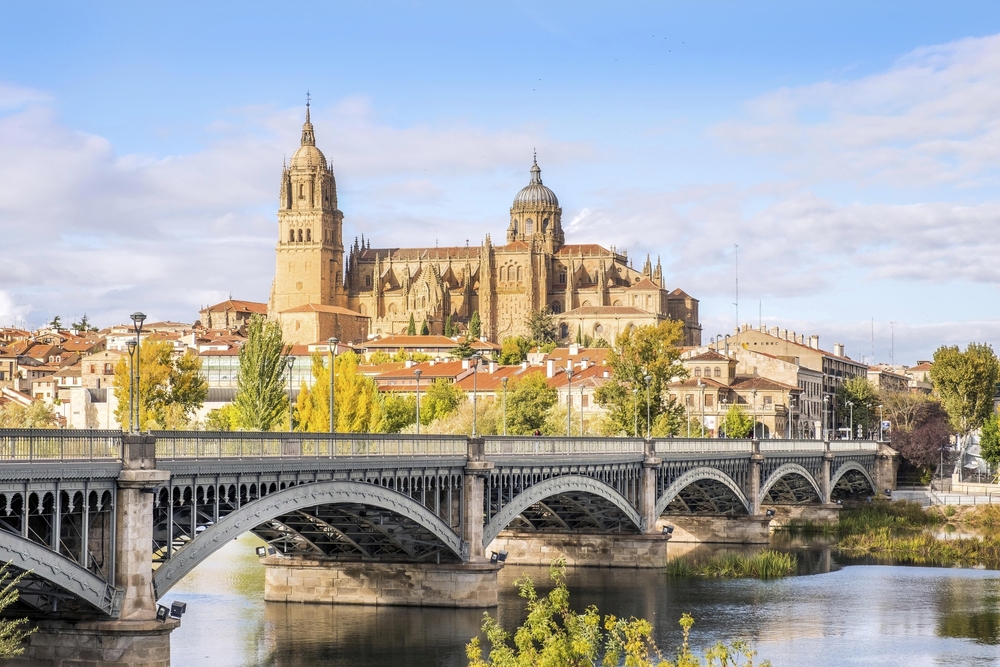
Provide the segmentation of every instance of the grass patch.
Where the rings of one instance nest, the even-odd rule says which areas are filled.
[[[849,535],[840,542],[838,548],[848,554],[885,556],[896,560],[918,564],[931,564],[958,563],[964,565],[981,565],[996,569],[1000,564],[1000,540],[991,536],[983,538],[963,538],[951,540],[938,540],[933,536],[922,532],[906,534],[884,527],[861,534]]]
[[[706,577],[771,579],[787,576],[795,572],[797,565],[797,558],[790,554],[769,550],[765,550],[749,556],[745,555],[728,553],[718,555],[701,564],[694,564],[683,558],[679,558],[669,562],[666,567],[666,573],[670,576],[684,577],[701,576]]]
[[[1000,529],[1000,505],[984,505],[975,508],[964,517],[964,523],[976,528],[983,529]]]

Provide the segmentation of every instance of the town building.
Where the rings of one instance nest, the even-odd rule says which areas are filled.
[[[240,330],[248,324],[251,317],[255,314],[266,316],[268,307],[266,303],[230,299],[211,306],[206,306],[201,309],[199,323],[201,328],[208,329],[231,330]]]

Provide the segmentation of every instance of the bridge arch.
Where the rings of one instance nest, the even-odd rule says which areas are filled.
[[[120,593],[101,577],[72,560],[22,536],[4,532],[0,544],[0,562],[11,562],[12,566],[22,571],[29,571],[27,593],[22,590],[21,599],[30,598],[44,599],[66,597],[56,592],[60,590],[67,592],[108,616],[117,616],[120,604]]]
[[[687,487],[702,480],[707,480],[723,486],[732,493],[746,512],[751,513],[751,505],[746,495],[736,482],[726,474],[717,469],[709,467],[697,467],[686,472],[673,481],[657,500],[654,516],[658,517],[664,513],[672,501]]]
[[[160,597],[203,560],[230,541],[242,534],[291,512],[322,505],[357,503],[389,511],[412,521],[428,531],[463,563],[469,559],[469,546],[449,525],[430,510],[402,493],[380,486],[362,482],[342,481],[327,481],[290,486],[243,505],[239,510],[230,513],[203,531],[154,572],[153,581],[156,598]]]
[[[495,515],[483,529],[483,547],[487,547],[499,534],[519,516],[532,506],[554,496],[570,493],[584,493],[601,498],[610,503],[616,508],[641,532],[644,528],[643,522],[637,510],[629,503],[627,499],[612,487],[596,479],[579,475],[563,475],[547,479],[531,486],[516,496]]]
[[[760,502],[764,503],[768,496],[769,491],[783,478],[789,475],[796,475],[805,479],[815,493],[818,500],[822,503],[823,495],[822,490],[812,475],[807,469],[800,465],[795,463],[785,463],[777,468],[767,479],[762,485],[759,497]]]
[[[870,488],[871,495],[877,493],[877,485],[866,468],[856,461],[848,460],[843,462],[831,476],[830,487],[832,496],[838,484],[846,474],[853,472],[859,473]]]

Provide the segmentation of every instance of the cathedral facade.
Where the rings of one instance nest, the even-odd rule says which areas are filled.
[[[547,307],[555,314],[561,338],[572,339],[579,334],[612,342],[617,333],[629,326],[653,324],[669,318],[684,321],[684,345],[700,345],[701,339],[697,300],[678,289],[666,289],[659,260],[654,267],[648,256],[640,271],[629,263],[627,254],[595,244],[567,244],[561,223],[562,210],[554,192],[543,184],[537,160],[531,165],[529,183],[514,197],[504,244],[494,244],[489,235],[480,246],[404,248],[373,248],[370,240],[353,241],[345,261],[342,240],[343,215],[337,208],[336,184],[332,167],[317,148],[308,108],[301,143],[282,173],[276,270],[268,314],[281,322],[287,341],[305,345],[334,336],[346,341],[363,340],[367,335],[405,333],[412,315],[419,331],[425,321],[431,334],[442,334],[449,315],[456,330],[465,328],[476,311],[482,322],[482,335],[493,342],[528,333],[526,322],[531,313]]]

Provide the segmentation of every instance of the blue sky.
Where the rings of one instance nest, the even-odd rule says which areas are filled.
[[[669,283],[701,299],[705,339],[735,327],[734,244],[740,244],[740,320],[819,334],[824,348],[843,341],[850,356],[871,360],[873,318],[876,361],[926,359],[940,343],[1000,342],[997,304],[1000,192],[1000,7],[994,3],[829,3],[773,2],[605,4],[535,2],[489,7],[436,3],[173,3],[156,7],[126,3],[4,3],[0,62],[0,323],[40,324],[56,314],[111,324],[139,307],[156,319],[194,320],[199,306],[228,297],[266,300],[273,272],[276,202],[281,159],[296,148],[305,90],[311,91],[318,144],[335,163],[347,242],[362,232],[377,245],[458,244],[503,236],[511,198],[527,180],[531,151],[537,147],[544,180],[560,197],[569,241],[614,244],[639,260],[660,254]]]

